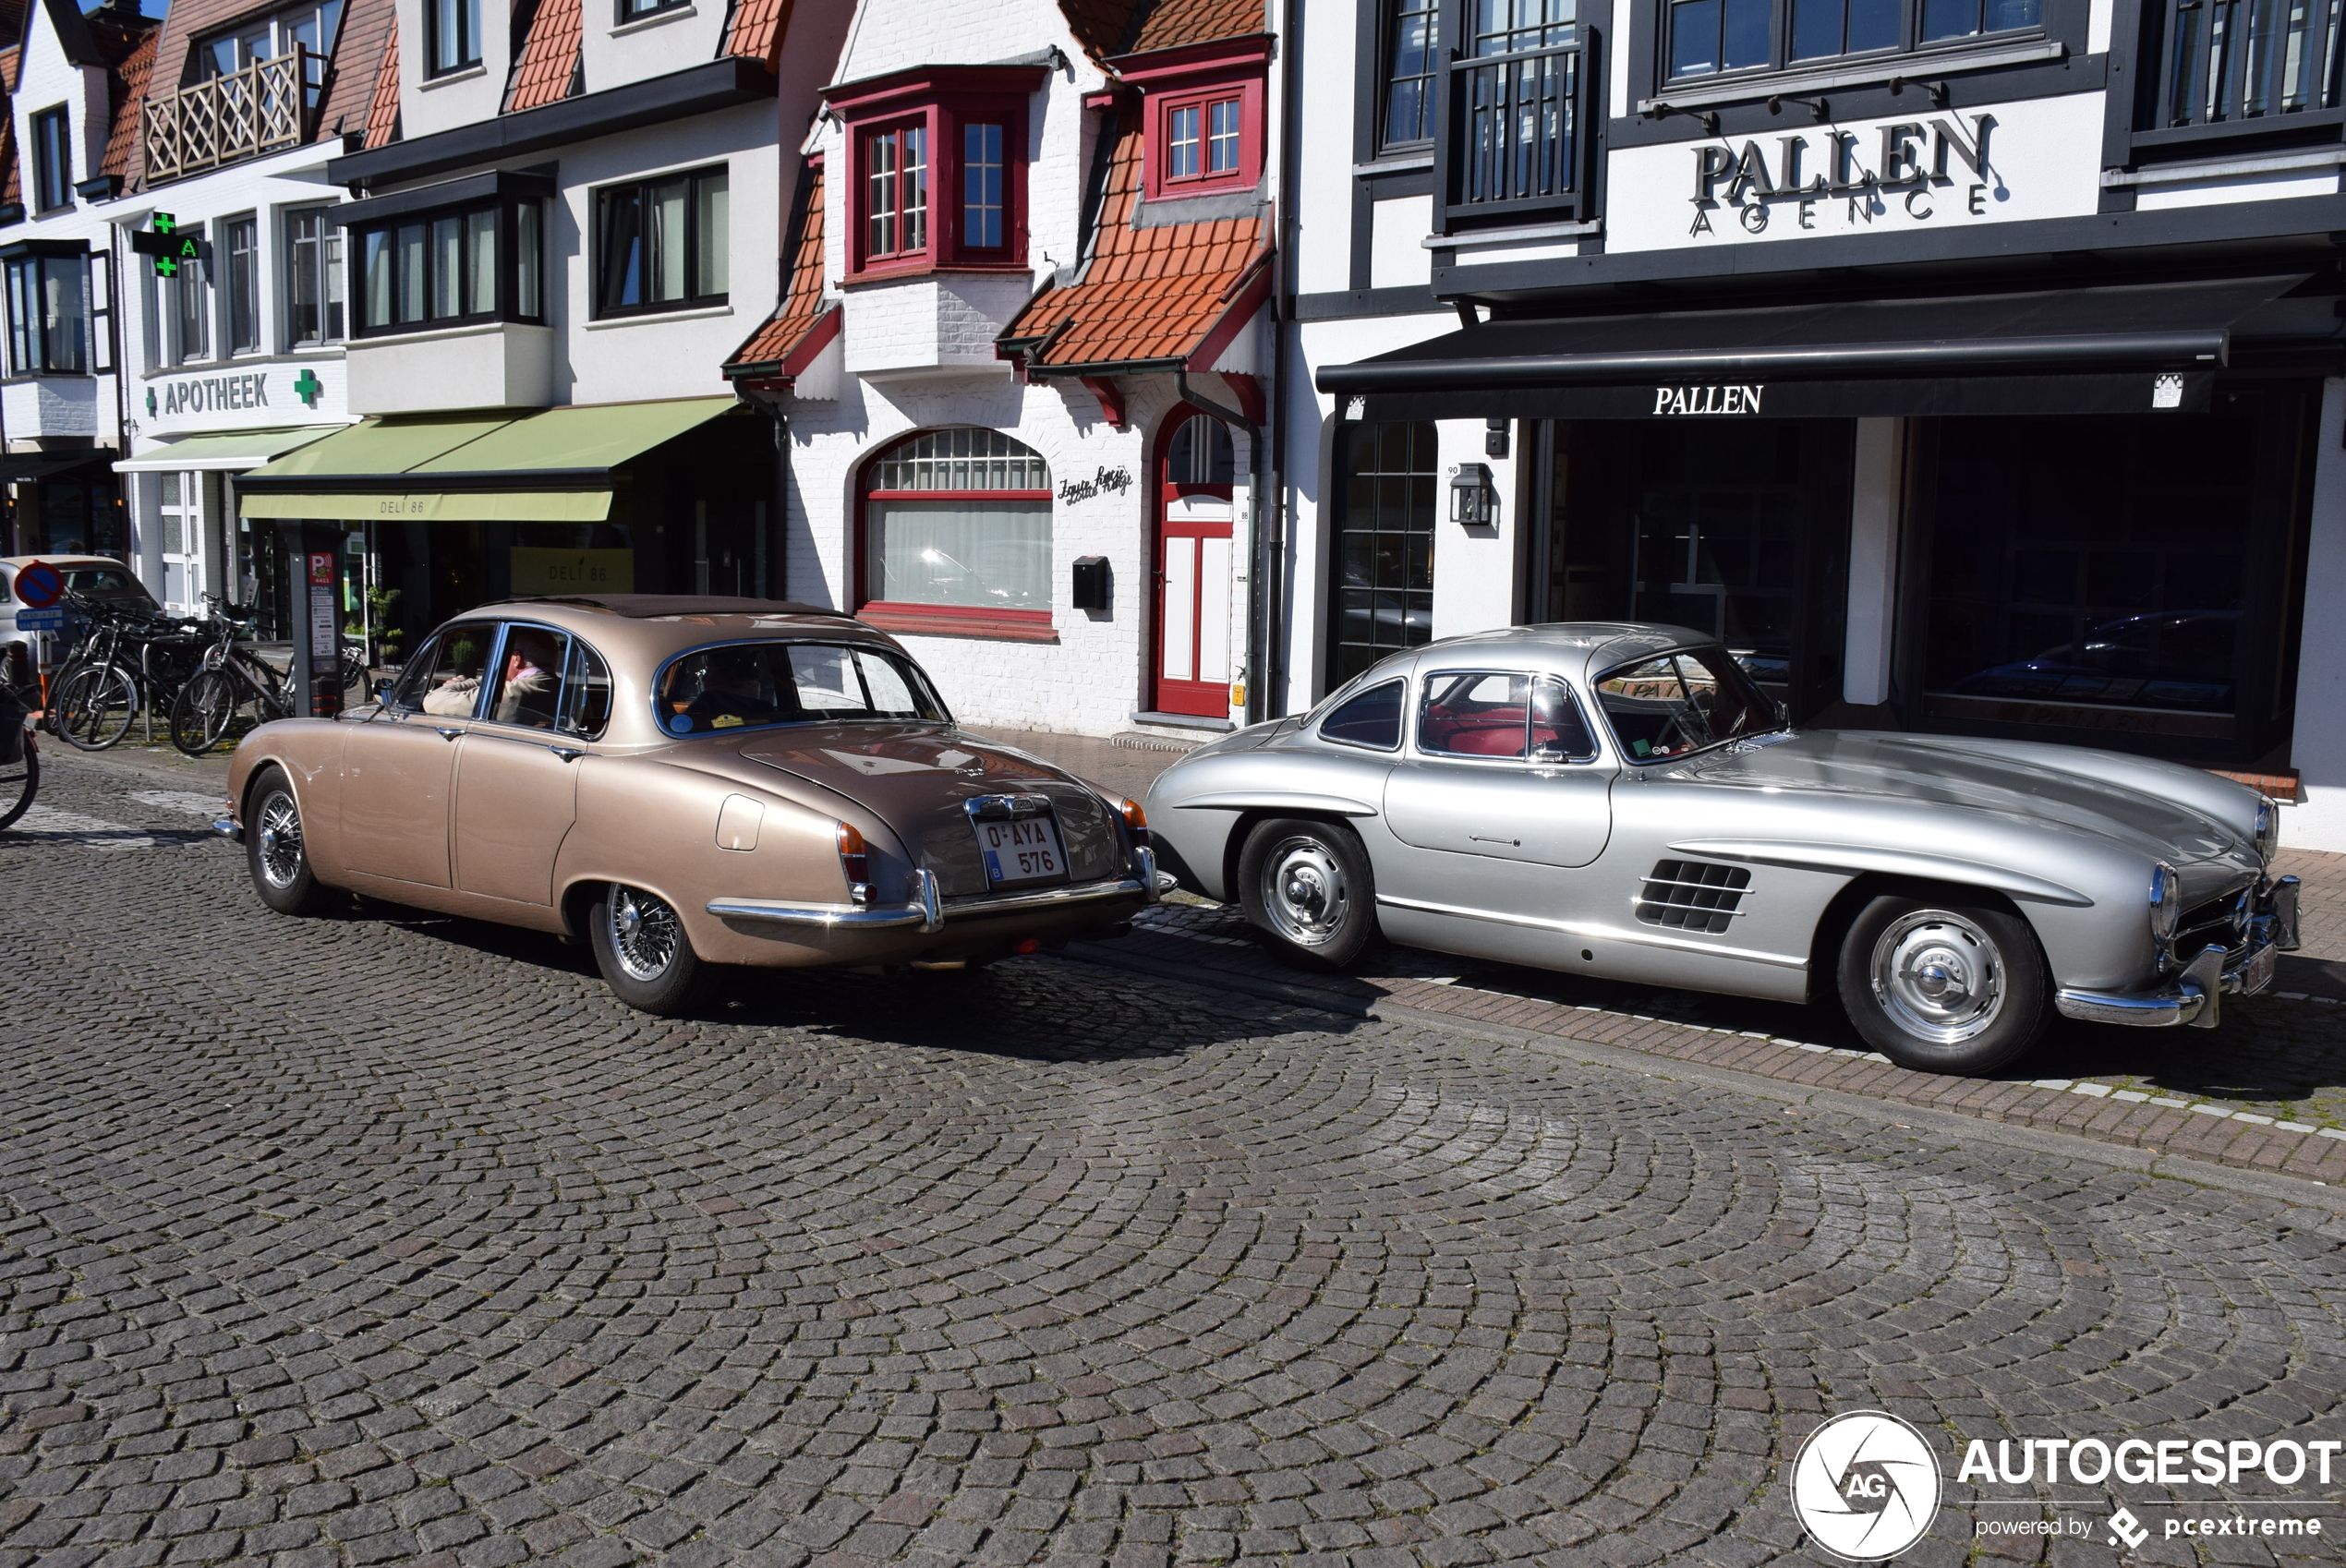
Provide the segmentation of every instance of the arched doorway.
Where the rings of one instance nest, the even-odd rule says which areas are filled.
[[[1155,566],[1155,629],[1152,708],[1160,713],[1227,718],[1235,668],[1232,622],[1234,448],[1230,433],[1222,421],[1185,406],[1173,412],[1160,450],[1156,489],[1157,558]]]

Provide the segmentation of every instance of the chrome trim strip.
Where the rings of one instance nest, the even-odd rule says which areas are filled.
[[[1723,860],[1846,875],[1869,871],[1954,882],[2000,890],[2015,896],[2078,908],[2091,908],[2095,900],[2081,891],[2029,874],[1925,851],[1862,848],[1838,844],[1793,840],[1692,838],[1668,843],[1670,853],[1698,859]]]
[[[720,918],[831,929],[870,930],[919,926],[925,935],[941,931],[947,923],[1136,897],[1147,902],[1148,886],[1135,876],[1010,894],[972,896],[948,903],[939,899],[934,875],[922,869],[913,873],[913,901],[901,905],[862,909],[852,905],[796,904],[757,899],[718,899],[707,902],[707,911]]]
[[[1687,940],[1678,940],[1594,923],[1547,920],[1401,898],[1379,893],[1375,900],[1382,906],[1521,927],[1682,953],[1724,957],[1804,971],[1808,966],[1806,959]]]
[[[1356,800],[1332,795],[1264,790],[1244,790],[1212,792],[1176,802],[1175,809],[1224,810],[1264,809],[1326,813],[1364,817],[1378,815],[1377,808]]]

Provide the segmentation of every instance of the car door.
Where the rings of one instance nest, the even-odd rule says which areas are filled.
[[[352,727],[344,750],[341,806],[342,854],[350,871],[438,888],[451,887],[450,814],[458,745],[481,701],[482,678],[499,630],[494,622],[458,622],[442,630],[410,660],[399,682],[373,719]]]
[[[1447,669],[1422,674],[1409,746],[1387,778],[1383,808],[1387,828],[1404,847],[1399,875],[1380,874],[1380,888],[1432,905],[1550,919],[1563,917],[1571,900],[1556,869],[1588,866],[1601,855],[1610,835],[1612,767],[1602,763],[1584,712],[1567,683],[1554,676],[1483,669]]]
[[[466,894],[537,906],[551,905],[554,861],[562,840],[575,821],[578,766],[609,708],[609,669],[595,652],[563,632],[519,621],[507,625],[495,660],[488,702],[457,744],[453,838],[455,886]]]

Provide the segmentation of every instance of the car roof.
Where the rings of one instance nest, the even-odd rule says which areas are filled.
[[[492,620],[529,621],[574,633],[609,657],[644,660],[643,669],[685,649],[738,639],[785,638],[861,642],[897,649],[900,645],[886,633],[842,612],[792,602],[706,596],[612,595],[520,597],[487,603],[452,618],[451,622]]]
[[[1484,663],[1583,680],[1630,660],[1686,647],[1717,645],[1717,637],[1677,625],[1623,621],[1554,622],[1498,628],[1444,638],[1385,657],[1361,678],[1387,678],[1415,669],[1464,669]]]
[[[129,570],[127,563],[114,556],[80,554],[57,554],[54,555],[32,555],[0,558],[0,565],[13,572],[37,562],[63,568],[79,568],[94,566],[109,566]]]

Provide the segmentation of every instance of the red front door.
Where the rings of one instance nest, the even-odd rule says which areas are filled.
[[[1158,712],[1226,718],[1231,706],[1230,688],[1235,677],[1233,611],[1233,480],[1230,437],[1219,422],[1204,415],[1178,416],[1161,462],[1157,489],[1156,642],[1152,706]]]

